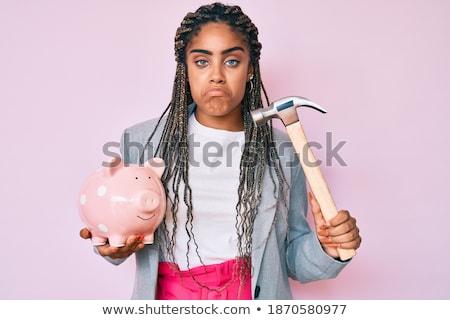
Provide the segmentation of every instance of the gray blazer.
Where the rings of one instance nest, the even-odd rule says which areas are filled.
[[[288,206],[278,205],[273,192],[273,183],[267,170],[264,179],[264,189],[257,217],[254,222],[252,249],[252,291],[253,299],[292,299],[292,294],[289,283],[288,276],[303,283],[336,277],[348,262],[342,262],[332,258],[323,251],[315,233],[310,227],[306,219],[308,205],[305,178],[297,157],[288,136],[283,132],[274,128],[274,138],[286,178],[290,188],[287,195]],[[155,242],[136,252],[136,270],[135,281],[132,299],[155,299],[159,257],[159,244],[156,236]],[[125,130],[122,136],[121,150],[123,158],[126,163],[139,163],[139,155],[149,136],[158,122],[154,119],[137,124]],[[161,135],[164,124],[163,120],[152,140],[153,144],[146,148],[145,159],[153,156],[152,147],[156,147]],[[116,264],[120,264],[123,260],[110,261]]]

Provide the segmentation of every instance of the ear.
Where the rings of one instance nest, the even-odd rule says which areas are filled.
[[[253,79],[254,73],[254,69],[253,64],[250,64],[248,70],[248,72],[247,81],[251,81]]]
[[[105,176],[109,177],[114,175],[117,171],[123,167],[123,162],[121,158],[119,157],[111,157],[109,161],[110,162],[105,162],[104,170],[103,171]]]
[[[146,167],[151,167],[160,179],[161,178],[163,173],[164,173],[165,168],[165,164],[163,159],[155,157],[155,158],[150,159],[143,165]]]

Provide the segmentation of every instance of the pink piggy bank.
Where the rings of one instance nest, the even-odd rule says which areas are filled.
[[[92,244],[101,245],[108,242],[112,246],[119,247],[124,245],[127,237],[131,235],[139,235],[144,236],[143,243],[148,244],[153,243],[155,231],[164,218],[166,207],[166,198],[163,186],[160,179],[165,168],[163,160],[159,158],[153,158],[143,166],[135,165],[124,165],[120,158],[113,158],[111,162],[112,166],[101,168],[88,177],[80,192],[78,205],[80,216],[92,235]]]

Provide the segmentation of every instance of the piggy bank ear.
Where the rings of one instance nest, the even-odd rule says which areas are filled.
[[[108,162],[104,162],[104,175],[108,177],[113,176],[119,169],[123,167],[123,162],[121,158],[119,157],[111,157]]]
[[[145,165],[147,167],[151,167],[154,172],[155,172],[160,179],[165,169],[165,164],[163,159],[155,157],[146,162]]]

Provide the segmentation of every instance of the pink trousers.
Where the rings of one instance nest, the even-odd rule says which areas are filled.
[[[236,264],[238,260],[230,260],[223,263],[196,267],[188,271],[180,271],[177,265],[169,262],[160,262],[158,272],[157,294],[156,298],[159,300],[252,300],[251,289],[251,277],[249,273],[244,283],[240,283],[239,279],[236,275]]]

